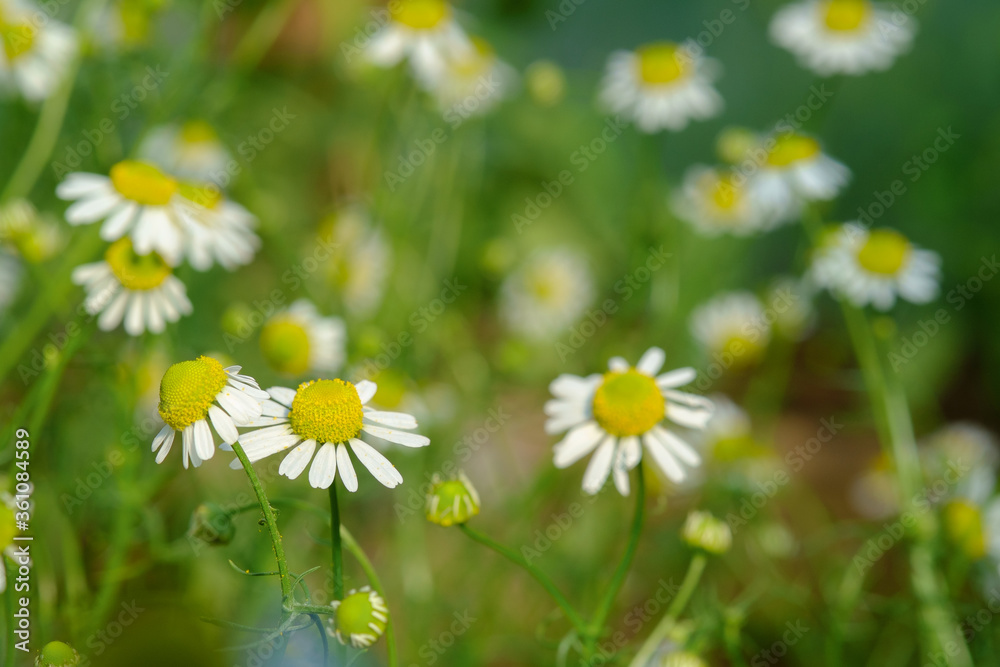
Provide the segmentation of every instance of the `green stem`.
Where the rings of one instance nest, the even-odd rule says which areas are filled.
[[[385,600],[387,599],[381,582],[370,560],[353,536],[345,526],[341,525],[340,530],[343,545],[355,558],[364,572],[374,590]],[[395,636],[392,613],[389,613],[386,625],[386,637],[389,667],[396,667],[397,661]]]
[[[335,600],[342,600],[344,596],[342,538],[337,489],[337,484],[332,484],[329,488],[331,527],[332,567],[334,595]]]
[[[645,492],[645,483],[642,462],[637,465],[637,486],[636,499],[633,519],[626,549],[613,575],[610,583],[592,618],[589,638],[591,642],[599,636],[616,597],[623,584],[636,552],[642,528],[644,516]]]
[[[460,524],[460,528],[468,537],[494,551],[529,573],[546,591],[563,611],[578,633],[585,635],[588,629],[585,621],[576,611],[545,573],[525,560],[522,556],[515,551],[496,542],[485,535],[471,528],[466,524]]]
[[[629,667],[646,667],[658,648],[673,627],[686,606],[701,577],[707,563],[707,556],[703,553],[698,553],[692,559],[680,589],[668,609],[665,615],[653,630],[629,665]]]

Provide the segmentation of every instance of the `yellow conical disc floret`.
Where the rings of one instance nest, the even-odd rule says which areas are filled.
[[[670,83],[684,77],[689,71],[687,59],[676,43],[664,42],[642,46],[637,50],[639,71],[640,77],[644,83],[656,85]]]
[[[779,135],[768,154],[767,161],[769,165],[777,167],[786,167],[796,162],[812,158],[820,153],[820,147],[817,141],[810,137],[792,133]]]
[[[416,30],[428,30],[436,27],[450,15],[450,9],[447,3],[440,0],[403,0],[390,5],[390,12],[394,21]]]
[[[858,262],[865,269],[870,272],[889,276],[897,274],[909,255],[911,247],[905,236],[893,230],[885,229],[871,231],[866,241],[858,253]]]
[[[164,422],[179,431],[194,423],[207,417],[209,409],[215,398],[226,386],[228,377],[222,365],[216,360],[202,355],[196,360],[177,363],[171,366],[164,375],[160,387],[159,413]]]
[[[114,188],[124,197],[141,204],[153,206],[162,206],[167,204],[178,189],[178,184],[176,180],[166,175],[153,165],[138,161],[126,160],[116,164],[111,168],[110,177]]]
[[[173,273],[170,267],[156,252],[143,255],[138,255],[135,251],[131,240],[126,236],[111,245],[105,253],[105,260],[116,277],[127,290],[140,291],[153,289],[161,285]]]
[[[260,347],[263,355],[269,364],[279,372],[288,375],[300,375],[309,369],[310,349],[309,335],[302,324],[295,320],[284,317],[279,317],[271,320],[263,327],[260,339]]]
[[[645,433],[664,418],[666,407],[665,401],[653,378],[643,374],[634,369],[622,372],[614,371],[605,374],[603,382],[595,393],[593,400],[593,414],[599,425],[610,434],[621,437],[639,435]]]
[[[357,437],[363,424],[363,407],[355,386],[347,381],[336,379],[311,381],[300,385],[293,401],[289,417],[293,432],[302,438],[314,440],[318,443],[341,443]]]

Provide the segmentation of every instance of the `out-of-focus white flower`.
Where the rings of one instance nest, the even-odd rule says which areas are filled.
[[[671,204],[675,215],[689,223],[700,233],[710,237],[728,233],[737,236],[749,235],[764,228],[765,217],[761,208],[756,205],[753,194],[746,186],[740,175],[728,169],[723,170],[696,164],[689,168],[685,174],[682,186],[672,199]]]
[[[225,198],[216,186],[181,182],[173,202],[174,213],[181,224],[184,240],[184,252],[189,262],[196,270],[206,271],[215,263],[231,271],[252,261],[261,243],[254,230],[257,224],[256,217],[240,205]]]
[[[52,220],[41,216],[29,201],[22,199],[16,199],[3,206],[0,210],[0,241],[23,257],[26,261],[36,263],[44,261],[52,257],[63,247],[65,240],[61,227]]]
[[[443,0],[399,0],[389,5],[389,21],[374,36],[365,53],[371,62],[382,67],[391,67],[406,59],[409,63],[416,79],[426,85],[431,82],[438,82],[445,74],[449,61],[471,52],[473,48],[469,39],[454,18],[451,5]]]
[[[342,319],[335,317],[321,317],[313,304],[305,299],[299,299],[286,310],[273,315],[263,326],[260,338],[260,346],[264,357],[274,369],[285,375],[296,376],[309,372],[323,373],[337,371],[343,363],[346,355],[346,329]]]
[[[907,14],[887,4],[875,3],[865,0],[806,0],[785,6],[776,13],[770,24],[770,33],[773,41],[793,53],[801,65],[823,76],[838,74],[860,75],[870,71],[888,69],[899,54],[907,50],[911,45],[916,29],[915,21]]]
[[[690,120],[703,120],[719,114],[723,105],[722,98],[712,85],[718,70],[717,62],[703,57],[694,50],[672,42],[660,42],[641,46],[634,51],[615,51],[609,58],[601,92],[601,100],[607,108],[633,121],[642,132],[652,133],[665,129],[675,131],[683,130]]]
[[[344,207],[326,218],[319,226],[319,236],[332,246],[332,255],[327,264],[327,275],[330,283],[337,292],[348,312],[355,317],[366,317],[376,310],[382,299],[392,263],[392,249],[382,229],[372,223],[366,210],[359,206]]]
[[[712,354],[726,358],[728,366],[736,367],[755,364],[763,356],[770,339],[771,329],[762,304],[756,296],[747,291],[737,291],[722,294],[695,309],[690,318],[690,329],[694,337]]]
[[[0,5],[0,39],[3,43],[0,49],[0,81],[9,86],[16,86],[25,98],[32,101],[39,101],[49,96],[63,80],[78,49],[76,33],[69,26],[54,20],[43,9],[23,0],[1,0]]]
[[[937,296],[940,271],[940,257],[934,252],[917,248],[901,233],[890,229],[867,230],[858,223],[844,224],[816,250],[811,273],[816,283],[846,297],[859,308],[869,304],[880,310],[889,310],[895,303],[897,296],[914,303],[928,303]]]
[[[525,72],[525,84],[528,92],[534,101],[540,105],[548,107],[556,105],[564,98],[566,89],[566,81],[564,71],[557,63],[547,60],[539,60],[528,66]]]
[[[485,114],[507,96],[516,83],[517,75],[514,69],[499,59],[490,44],[478,37],[472,37],[472,48],[464,50],[448,59],[443,73],[436,79],[424,83],[432,91],[442,109],[463,118],[467,116]]]
[[[180,125],[162,126],[152,129],[140,146],[139,153],[141,157],[158,165],[181,178],[197,181],[210,181],[225,170],[232,156],[220,139],[214,128],[203,120],[190,120]]]
[[[844,165],[823,153],[819,143],[815,138],[787,131],[762,141],[766,156],[750,180],[749,185],[757,198],[758,203],[775,218],[782,219],[800,210],[802,202],[833,199],[849,180],[850,172]]]
[[[550,339],[576,322],[593,300],[594,295],[593,282],[585,257],[573,251],[562,247],[538,251],[531,256],[505,280],[501,287],[500,298],[500,315],[507,327],[520,334],[538,340]]]

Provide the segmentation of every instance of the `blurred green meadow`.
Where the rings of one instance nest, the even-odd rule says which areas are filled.
[[[15,268],[0,275],[0,468],[8,494],[30,479],[30,529],[0,527],[0,541],[31,535],[27,592],[17,593],[18,562],[8,549],[2,665],[29,665],[48,641],[66,641],[90,665],[476,665],[630,665],[675,599],[696,550],[681,534],[689,510],[708,510],[730,527],[732,548],[708,557],[705,573],[648,665],[991,665],[999,652],[1000,516],[988,510],[996,478],[995,445],[1000,401],[997,156],[1000,149],[1000,4],[906,0],[918,27],[913,45],[887,71],[823,77],[806,70],[767,37],[778,0],[604,3],[595,0],[459,2],[453,14],[467,32],[483,36],[512,70],[503,97],[487,110],[488,86],[443,109],[404,64],[380,69],[363,57],[386,12],[373,4],[316,0],[50,1],[40,10],[77,30],[79,55],[45,100],[28,101],[12,87],[0,101],[0,258]],[[405,481],[388,490],[358,465],[358,492],[340,491],[340,520],[370,561],[392,620],[396,655],[390,659],[385,636],[369,649],[343,651],[312,617],[268,635],[284,618],[270,535],[247,477],[222,450],[199,467],[182,468],[179,442],[159,466],[149,448],[163,424],[157,412],[159,382],[169,366],[204,354],[241,367],[265,389],[323,377],[376,381],[375,406],[415,414],[430,447],[381,447]],[[792,299],[805,314],[793,336],[779,332],[775,280],[809,274],[815,241],[797,220],[761,234],[702,236],[671,205],[690,164],[721,164],[719,135],[731,127],[810,134],[852,174],[835,199],[810,203],[804,216],[821,225],[853,221],[900,230],[917,246],[940,254],[940,290],[932,302],[866,310],[876,357],[894,393],[883,416],[837,300],[819,288]],[[256,217],[260,248],[235,269],[176,267],[193,309],[159,333],[101,330],[72,271],[105,255],[99,224],[69,225],[57,188],[73,171],[106,175],[114,164],[137,158],[154,128],[193,121],[209,125],[229,157],[206,178]],[[608,482],[596,496],[581,491],[584,462],[557,470],[543,408],[557,375],[601,373],[615,354],[633,363],[652,345],[666,351],[666,370],[691,366],[698,375],[686,390],[738,404],[749,427],[691,438],[705,459],[693,477],[676,485],[644,458],[625,498]],[[645,133],[600,105],[598,96],[608,54],[658,40],[692,38],[721,66],[715,86],[725,103],[719,114],[676,131]],[[582,639],[530,574],[461,533],[425,519],[425,497],[434,480],[463,471],[479,491],[481,510],[469,523],[546,573],[586,617],[600,604],[628,542],[640,474],[645,476],[644,528],[628,573],[595,637]],[[328,493],[279,474],[280,456],[254,462],[281,531],[289,570],[318,607],[334,601]],[[274,358],[298,353],[261,344],[265,323],[302,298],[344,323],[346,357],[336,372],[277,371]],[[692,333],[691,314],[721,293],[755,293],[768,316],[766,340],[747,357],[710,349]],[[539,333],[551,287],[524,278],[541,312],[513,299],[525,266],[552,250],[576,257],[569,319]],[[895,449],[880,446],[880,420],[899,417],[901,399],[911,416],[921,474],[915,497],[897,499]],[[959,461],[954,480],[927,462],[941,429],[964,421],[979,424],[987,458]],[[344,586],[375,584],[353,554],[344,554]],[[954,503],[969,472],[976,475],[982,511]],[[30,651],[19,651],[17,608],[30,609]],[[913,572],[929,572],[934,591],[921,590]],[[955,653],[929,627],[954,633]]]

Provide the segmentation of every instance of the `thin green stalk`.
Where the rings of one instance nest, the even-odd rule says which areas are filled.
[[[606,591],[592,618],[588,641],[592,641],[600,636],[605,622],[616,597],[623,584],[636,552],[644,518],[645,492],[645,483],[641,460],[636,468],[637,485],[636,500],[633,519],[625,552],[614,573]]]
[[[547,575],[539,569],[526,561],[522,556],[515,551],[496,542],[485,535],[471,528],[466,524],[460,524],[460,529],[469,537],[475,541],[493,550],[511,562],[527,571],[546,591],[563,611],[571,623],[582,636],[588,632],[587,624]]]
[[[258,500],[269,534],[277,564],[282,597],[282,611],[281,626],[283,627],[291,614],[289,609],[293,602],[292,580],[289,573],[281,537],[273,509],[268,501],[266,494],[260,481],[242,446],[239,442],[234,442],[232,447],[241,463]],[[276,664],[280,664],[287,645],[287,640],[283,639],[274,643]]]
[[[343,545],[354,557],[364,572],[374,590],[385,600],[387,599],[381,582],[370,560],[353,536],[345,526],[341,525],[340,530]],[[392,612],[390,613],[386,625],[386,638],[389,667],[396,667],[397,661],[395,636]]]
[[[332,567],[334,594],[334,598],[341,601],[344,596],[343,565],[341,526],[337,490],[337,484],[332,484],[329,488],[331,529]]]
[[[707,558],[705,554],[699,552],[693,557],[681,586],[665,615],[646,639],[639,651],[630,663],[628,667],[646,667],[660,645],[674,626],[687,604],[693,592],[697,586],[707,563]]]

